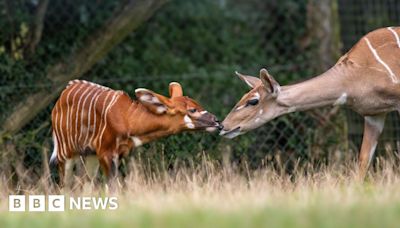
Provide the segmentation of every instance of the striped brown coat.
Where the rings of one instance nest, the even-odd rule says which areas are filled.
[[[166,97],[146,89],[139,89],[135,91],[138,100],[132,100],[124,91],[117,91],[94,83],[81,80],[75,80],[70,82],[66,88],[61,94],[52,111],[52,119],[54,150],[49,162],[58,164],[61,178],[63,178],[65,172],[71,172],[73,158],[80,155],[85,155],[89,152],[94,151],[106,176],[115,176],[119,157],[127,155],[132,148],[165,136],[191,130],[207,130],[212,131],[219,127],[215,116],[207,112],[195,101],[183,95],[181,85],[175,82],[170,84],[170,97]]]

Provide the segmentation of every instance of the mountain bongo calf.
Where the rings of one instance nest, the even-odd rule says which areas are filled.
[[[146,89],[136,89],[135,93],[138,100],[132,100],[124,91],[117,91],[94,83],[81,80],[75,80],[70,82],[61,94],[52,111],[52,121],[54,149],[49,162],[53,164],[58,163],[60,180],[62,184],[72,176],[73,158],[77,156],[85,155],[87,151],[94,151],[105,175],[109,177],[116,177],[118,167],[119,157],[128,155],[131,149],[162,137],[186,131],[204,130],[213,131],[221,126],[214,115],[206,111],[195,101],[188,97],[184,96],[181,85],[175,82],[170,83],[169,88],[170,97],[166,97]]]

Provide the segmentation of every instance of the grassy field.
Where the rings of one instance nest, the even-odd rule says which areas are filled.
[[[16,191],[5,186],[1,187],[0,227],[54,227],[56,223],[58,227],[225,227],[392,227],[400,227],[400,176],[394,163],[381,161],[370,174],[366,182],[360,183],[356,179],[354,164],[339,165],[319,168],[299,168],[290,176],[269,168],[243,174],[231,168],[222,168],[210,162],[205,162],[197,167],[189,168],[181,168],[174,171],[147,172],[136,165],[125,180],[127,185],[113,194],[118,197],[119,208],[115,210],[85,211],[77,211],[34,213],[8,212],[7,196]],[[104,196],[104,193],[87,183],[75,189],[71,194],[75,196],[98,195]],[[52,189],[44,181],[25,189],[26,194],[42,194],[45,190],[51,193],[59,193],[58,190]]]

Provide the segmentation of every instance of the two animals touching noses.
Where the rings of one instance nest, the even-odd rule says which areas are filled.
[[[301,111],[331,105],[347,105],[364,117],[364,135],[359,157],[359,177],[364,178],[373,157],[379,136],[382,131],[386,114],[391,111],[400,111],[400,63],[400,27],[388,27],[373,31],[361,38],[351,50],[342,56],[334,66],[324,73],[303,82],[282,87],[266,69],[261,69],[258,77],[248,76],[235,72],[252,90],[245,94],[221,123],[217,119],[214,115],[205,110],[198,102],[184,95],[181,85],[175,82],[170,83],[168,97],[143,88],[135,90],[136,100],[132,100],[125,92],[111,89],[94,83],[81,80],[72,80],[61,94],[52,111],[52,121],[54,149],[49,163],[58,165],[61,185],[70,181],[76,157],[85,155],[87,170],[93,170],[87,176],[94,177],[97,169],[93,162],[99,163],[104,174],[111,180],[117,176],[120,159],[126,158],[131,150],[156,139],[185,131],[213,131],[220,130],[220,135],[229,138],[233,138],[258,127],[279,116],[296,111]]]

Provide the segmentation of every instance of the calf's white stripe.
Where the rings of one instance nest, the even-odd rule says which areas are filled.
[[[60,131],[59,118],[60,114],[59,112],[58,103],[56,103],[55,112],[56,114],[54,122],[54,125],[56,136],[58,147],[58,152],[57,157],[60,162],[62,159],[62,153],[63,149],[62,147]],[[59,100],[58,102],[60,102]]]
[[[119,98],[119,94],[117,91],[113,96],[111,101],[106,109],[104,118],[105,122],[104,126],[103,127],[102,131],[100,135],[99,149],[101,149],[102,140],[103,134],[107,126],[107,115],[109,111],[109,110],[114,104],[117,100],[118,96]]]
[[[94,101],[97,96],[98,98],[98,94],[102,92],[100,89],[97,89],[95,93],[91,98],[91,100],[89,104],[88,113],[88,120],[87,124],[88,130],[85,138],[84,141],[85,146],[86,146],[88,138],[90,134],[89,128],[90,129],[91,113],[92,108],[93,104],[93,100]],[[94,115],[96,114],[95,112]],[[90,141],[89,142],[90,144]]]
[[[96,142],[99,138],[99,136],[101,129],[100,131],[103,121],[104,123],[104,114],[107,106],[108,100],[107,102],[108,97],[114,92],[108,92],[106,96],[103,103],[102,110],[100,118],[99,131],[97,135]],[[99,146],[98,148],[100,148]],[[100,144],[101,146],[101,143]]]
[[[63,121],[62,122],[63,118],[63,115],[62,104],[61,101],[59,105],[60,107],[60,123],[59,125],[61,137],[61,145],[63,149],[62,148],[61,155],[64,161],[66,158],[66,154],[65,154],[67,150],[65,143],[64,133],[62,125]],[[63,95],[60,96],[63,97]]]
[[[372,46],[368,38],[365,38],[367,44],[369,48],[378,62],[382,64],[386,69],[389,73],[389,75],[391,79],[394,83],[398,83],[398,81],[395,74],[394,74],[390,68],[379,56],[377,52]]]
[[[92,94],[96,92],[97,90],[95,88],[91,87],[91,90],[86,96],[83,103],[81,113],[81,121],[79,139],[80,140],[82,136],[82,130],[84,125],[83,124],[84,114],[86,109],[85,108],[86,103],[88,98],[92,96]],[[83,140],[82,145],[85,146],[85,141],[84,142]],[[89,126],[90,125],[87,125],[87,130]],[[88,133],[88,132],[89,131],[85,132]],[[86,113],[88,113],[87,111]]]
[[[76,116],[75,121],[76,119],[75,124],[75,141],[79,146],[78,137],[78,115],[79,117],[78,113],[80,112],[80,109],[79,109],[81,105],[82,98],[85,97],[86,93],[91,90],[89,89],[92,87],[88,86],[87,86],[85,90],[84,90],[80,96],[78,103],[76,112],[75,113]],[[81,147],[80,149],[82,149]],[[82,108],[83,110],[83,107]]]
[[[75,104],[75,100],[76,96],[77,96],[84,86],[83,84],[78,84],[79,88],[74,95],[72,99],[72,108],[70,116],[71,122],[72,123],[72,122],[73,117],[77,118],[76,112],[77,114],[77,108]],[[74,145],[74,149],[77,150],[77,146],[76,141],[74,141],[72,137],[73,137],[72,132],[72,124],[71,125],[70,127],[68,124],[68,126],[71,130],[70,129],[69,136],[71,141]],[[76,110],[75,112],[73,111],[74,109]],[[76,130],[75,133],[76,135]]]
[[[70,127],[69,122],[71,118],[70,117],[70,104],[69,106],[70,97],[71,93],[77,89],[75,88],[71,88],[68,92],[68,94],[66,98],[67,109],[66,116],[66,129],[64,129],[68,132]],[[71,135],[67,133],[67,146],[68,148],[72,148],[72,140],[71,142],[69,135]]]
[[[89,142],[89,143],[93,143],[94,137],[95,137],[97,128],[96,129],[97,121],[97,116],[96,109],[98,100],[102,94],[103,91],[104,93],[104,90],[100,92],[96,98],[94,102],[94,108],[93,106],[94,116],[93,133]]]

